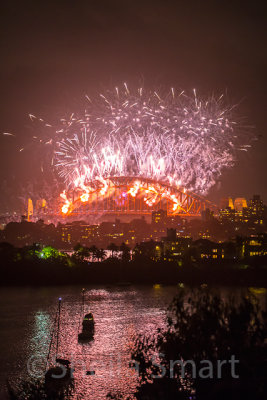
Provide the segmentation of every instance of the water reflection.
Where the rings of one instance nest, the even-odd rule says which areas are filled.
[[[133,391],[136,384],[135,372],[129,369],[130,349],[134,335],[138,332],[149,333],[164,324],[164,308],[155,307],[144,302],[144,294],[134,290],[121,291],[111,290],[90,290],[85,293],[85,304],[84,313],[93,312],[95,321],[95,333],[93,342],[83,344],[79,344],[77,340],[81,318],[81,299],[66,296],[62,308],[62,322],[60,330],[59,356],[72,360],[75,365],[75,386],[77,395],[86,394],[92,398],[103,399],[110,390]],[[84,375],[87,370],[96,371],[94,376]]]
[[[84,314],[92,311],[95,321],[95,333],[93,341],[86,343],[78,343],[78,334],[81,328],[81,322],[83,317],[82,306],[81,288],[73,287],[33,289],[5,289],[1,290],[2,301],[0,307],[1,338],[0,343],[1,362],[0,373],[2,386],[7,377],[14,379],[21,377],[27,377],[27,362],[32,357],[38,360],[44,368],[46,360],[58,302],[58,297],[62,296],[61,318],[58,357],[66,358],[73,362],[75,369],[75,393],[76,399],[105,399],[108,392],[118,390],[127,393],[134,390],[137,380],[136,371],[129,369],[130,349],[135,335],[140,333],[148,335],[164,326],[166,310],[178,288],[176,287],[157,287],[99,288],[86,289],[85,298]],[[225,298],[234,293],[233,289],[215,289],[220,294]],[[260,300],[262,306],[266,308],[266,292],[255,293]],[[247,289],[234,289],[235,293],[239,296],[247,294]],[[86,375],[87,370],[95,370],[95,375]],[[55,346],[53,346],[51,357],[55,356]]]
[[[49,340],[51,331],[51,317],[48,312],[44,311],[37,311],[34,317],[33,335],[30,341],[29,345],[30,345],[33,352],[38,352],[40,347],[40,344],[43,348],[47,348],[49,344]]]

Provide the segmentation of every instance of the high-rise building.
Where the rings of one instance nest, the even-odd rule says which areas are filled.
[[[88,242],[97,242],[99,238],[99,225],[95,224],[96,225],[91,225],[83,224],[85,225],[81,225],[81,230],[80,234],[81,240],[82,245],[83,243],[88,244]]]
[[[167,221],[167,211],[165,210],[160,210],[152,212],[152,224],[166,225]]]
[[[27,213],[27,219],[29,223],[32,219],[33,215],[33,203],[31,198],[28,198]]]
[[[45,199],[40,199],[36,200],[36,211],[40,212],[44,212],[47,207],[47,203]]]
[[[263,224],[264,212],[264,205],[259,195],[254,195],[252,199],[249,201],[249,205],[247,211],[247,216],[249,220],[256,224]]]
[[[164,260],[174,261],[175,260],[179,260],[185,255],[189,248],[192,242],[192,238],[190,237],[177,237],[176,230],[172,228],[168,229],[167,230],[167,236],[161,238],[161,242],[163,246],[162,251],[163,249],[163,254]]]
[[[240,212],[244,211],[243,210],[243,208],[247,208],[247,202],[245,198],[236,198],[234,202],[234,207],[235,211]]]
[[[225,198],[222,198],[220,201],[220,209],[224,209],[229,208],[234,209],[233,199],[229,197]]]
[[[183,222],[182,218],[178,215],[169,215],[167,218],[167,226],[169,227],[178,228],[178,227],[182,226]]]
[[[229,207],[224,208],[226,209],[221,209],[219,212],[219,218],[221,221],[225,221],[234,222],[235,220],[235,210]]]
[[[260,197],[259,195],[254,195],[252,199],[250,200],[249,205],[250,208],[252,213],[257,216],[262,216],[264,211],[264,206],[263,202]]]
[[[174,241],[176,240],[176,229],[172,228],[167,228],[167,237],[166,235],[167,240]]]
[[[61,238],[62,242],[67,244],[71,244],[73,240],[73,226],[70,222],[69,224],[60,225],[59,230],[60,228]]]

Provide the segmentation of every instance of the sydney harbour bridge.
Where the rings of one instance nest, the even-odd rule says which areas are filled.
[[[91,188],[87,192],[79,188],[73,190],[68,192],[68,196],[71,200],[71,206],[65,214],[81,218],[86,215],[101,215],[105,214],[124,215],[150,215],[153,211],[162,210],[166,210],[168,215],[175,215],[197,217],[206,209],[215,210],[216,206],[206,199],[165,182],[159,181],[153,179],[137,177],[110,177],[103,180],[90,182],[87,187]]]

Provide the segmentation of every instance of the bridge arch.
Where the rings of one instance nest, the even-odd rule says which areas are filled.
[[[147,178],[130,176],[114,176],[87,183],[86,186],[76,188],[68,193],[68,198],[71,205],[65,214],[75,214],[79,215],[88,214],[112,214],[121,215],[125,214],[142,215],[147,215],[154,211],[161,209],[166,210],[168,215],[193,216],[200,216],[201,212],[208,208],[213,210],[217,207],[207,200],[193,193],[186,192],[184,189],[173,186],[165,182]]]

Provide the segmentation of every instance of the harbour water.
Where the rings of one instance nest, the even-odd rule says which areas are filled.
[[[59,297],[62,297],[60,332],[59,330],[58,356],[69,359],[74,367],[75,399],[105,399],[108,392],[130,393],[134,391],[137,381],[136,372],[129,368],[131,349],[134,339],[138,334],[148,335],[157,331],[159,327],[164,327],[167,308],[178,289],[176,285],[163,287],[159,286],[98,287],[86,288],[84,312],[92,311],[95,319],[95,336],[92,342],[82,344],[78,343],[78,334],[81,329],[82,307],[81,287],[17,288],[5,288],[0,290],[0,386],[3,391],[7,379],[11,382],[15,382],[21,379],[37,378],[44,373]],[[266,308],[266,291],[260,289],[256,294],[259,298],[262,306]],[[234,289],[223,288],[214,289],[226,298]],[[238,296],[247,292],[246,288],[234,290]],[[55,347],[52,343],[51,362],[55,352]],[[94,371],[94,375],[85,375],[88,370]]]

